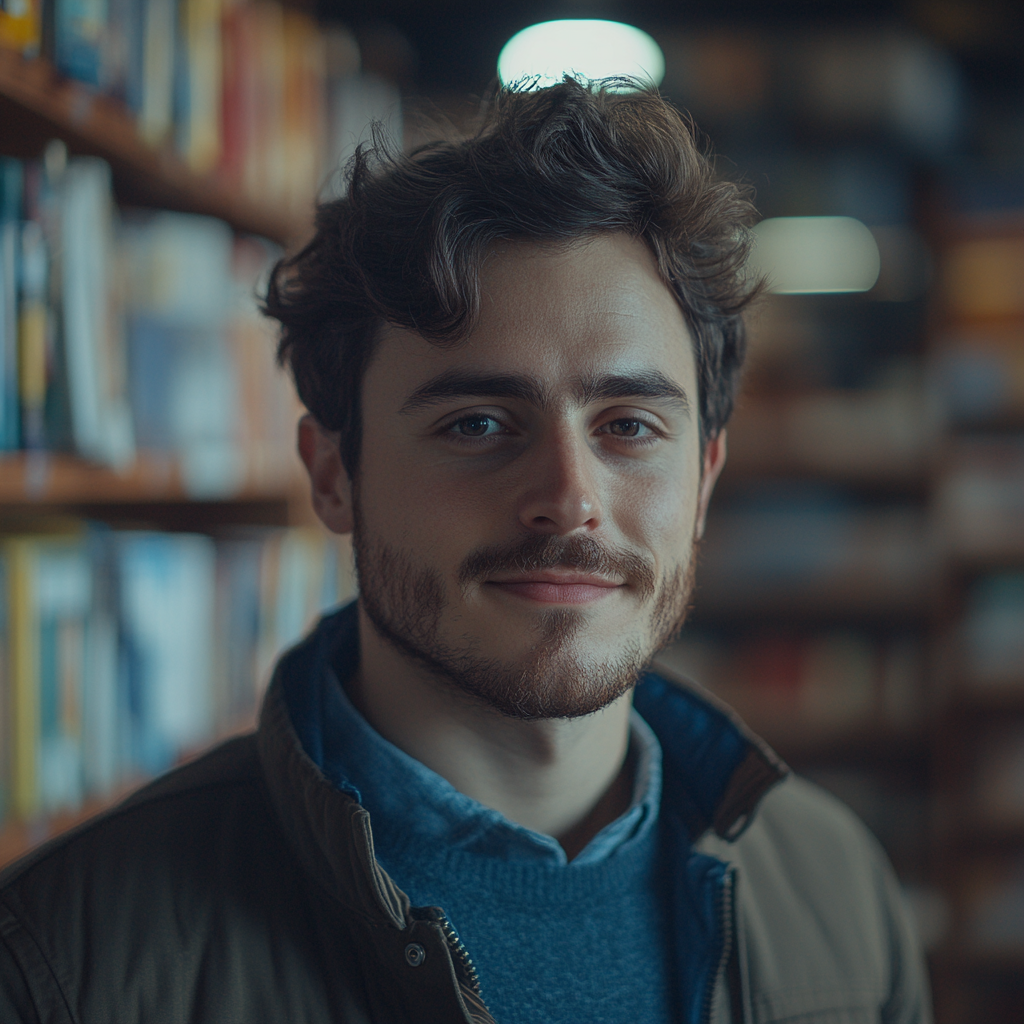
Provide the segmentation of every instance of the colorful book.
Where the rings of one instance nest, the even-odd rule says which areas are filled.
[[[11,653],[10,646],[8,612],[8,590],[7,557],[6,552],[0,547],[0,825],[10,813],[11,803],[11,778],[12,729],[10,700]]]
[[[80,806],[84,793],[82,750],[82,705],[86,687],[88,633],[93,603],[91,566],[88,551],[81,537],[39,539],[34,544],[31,585],[37,649],[37,732],[35,773],[37,810],[45,814]]]
[[[180,154],[194,171],[205,174],[217,168],[220,157],[221,99],[222,77],[221,52],[221,0],[180,0],[179,6],[181,57],[178,64],[181,79],[179,85],[180,100],[177,147]]]
[[[109,9],[109,0],[62,0],[53,5],[54,64],[61,73],[88,85],[98,88],[107,85],[105,57]]]
[[[47,298],[49,255],[42,228],[37,221],[27,221],[20,228],[20,288],[18,321],[19,390],[23,447],[40,450],[46,444],[45,413],[48,385],[49,313]]]
[[[12,49],[28,57],[38,56],[41,40],[41,16],[42,0],[5,0],[0,6],[0,48]]]
[[[215,548],[211,538],[188,534],[125,533],[116,535],[116,550],[122,647],[123,685],[128,717],[126,728],[128,758],[137,769],[150,775],[168,769],[178,754],[210,739],[214,726],[211,686],[215,568]]]
[[[7,614],[10,660],[9,689],[8,698],[10,738],[11,809],[18,818],[29,818],[35,813],[37,806],[37,783],[36,778],[39,725],[38,682],[38,629],[32,592],[33,562],[33,540],[26,538],[13,538],[6,542],[7,582]]]
[[[96,158],[83,157],[70,160],[61,181],[62,290],[64,350],[67,363],[72,429],[76,450],[87,458],[116,467],[130,463],[134,456],[131,413],[127,398],[127,370],[124,331],[113,282],[112,257],[114,213],[109,165]]]
[[[138,130],[144,140],[154,146],[163,144],[170,135],[173,125],[177,34],[176,29],[176,0],[148,0],[142,5],[143,13],[140,44],[141,84],[138,102]]]
[[[20,268],[19,222],[22,216],[23,166],[21,161],[7,157],[0,157],[0,451],[17,449],[20,439],[20,414],[18,398],[18,318],[17,297]]]

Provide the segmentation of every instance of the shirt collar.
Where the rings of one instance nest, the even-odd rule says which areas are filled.
[[[636,688],[635,709],[658,743],[656,764],[652,753],[648,797],[661,793],[661,811],[679,819],[692,841],[709,828],[727,840],[734,840],[749,824],[764,793],[788,773],[787,766],[725,706],[687,680],[670,681],[660,675],[647,673]],[[360,802],[362,795],[349,773],[359,762],[349,753],[336,760],[333,742],[340,742],[334,729],[325,728],[336,694],[345,697],[331,664],[345,676],[359,663],[358,620],[355,602],[324,618],[309,639],[281,659],[272,687],[279,689],[292,726],[306,755],[327,775],[325,743],[332,741],[330,780],[336,787]],[[536,849],[538,834],[525,829],[525,847]],[[426,773],[429,769],[392,746],[392,750]],[[553,838],[541,837],[542,848],[552,855]],[[600,852],[604,830],[593,838]],[[637,786],[643,785],[644,771],[637,771]],[[628,816],[637,805],[636,791]],[[450,787],[460,800],[470,800]],[[520,828],[498,815],[512,829]],[[656,814],[645,815],[652,823]],[[641,797],[640,806],[649,806]]]
[[[454,788],[448,781],[382,737],[353,706],[332,669],[321,680],[322,739],[320,767],[326,777],[343,788],[356,789],[373,822],[376,848],[384,862],[413,846],[424,848],[424,844],[512,861],[528,861],[558,866],[567,864],[566,854],[556,839],[519,825]],[[599,831],[572,862],[577,865],[597,863],[612,856],[624,844],[653,828],[661,798],[661,747],[651,729],[635,711],[630,720],[630,750],[636,764],[632,800],[625,813]]]

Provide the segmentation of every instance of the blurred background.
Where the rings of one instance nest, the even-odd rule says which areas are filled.
[[[752,185],[763,217],[757,254],[775,287],[751,316],[751,359],[729,438],[729,461],[712,506],[691,626],[661,659],[726,699],[797,768],[840,796],[866,820],[894,861],[930,955],[939,1024],[1024,1021],[1024,37],[1024,7],[1004,0],[585,2],[170,0],[3,0],[0,4],[0,861],[4,862],[222,735],[250,725],[273,658],[326,608],[355,593],[349,551],[311,522],[292,441],[299,405],[272,359],[274,337],[254,299],[273,259],[309,235],[313,201],[345,187],[340,168],[375,119],[396,145],[416,146],[436,125],[470,127],[508,41],[527,26],[556,19],[605,19],[633,24],[655,41],[664,63],[661,91],[692,114],[717,151],[721,173]]]

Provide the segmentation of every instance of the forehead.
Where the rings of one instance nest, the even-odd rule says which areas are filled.
[[[431,345],[413,332],[391,326],[384,330],[368,378],[386,375],[391,388],[414,387],[431,376],[457,367],[533,377],[553,394],[588,375],[658,371],[692,394],[696,384],[692,340],[680,306],[659,275],[653,254],[644,243],[627,235],[602,235],[561,249],[524,242],[502,244],[490,251],[481,272],[480,316],[469,337],[454,346]]]

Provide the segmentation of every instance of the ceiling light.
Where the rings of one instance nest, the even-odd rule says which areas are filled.
[[[750,259],[750,267],[756,274],[767,276],[769,291],[782,294],[843,293],[869,291],[879,277],[880,261],[878,245],[870,230],[859,221],[848,217],[783,217],[763,220],[755,229],[756,243]]]
[[[637,28],[618,22],[588,19],[570,19],[539,23],[522,30],[507,42],[499,55],[498,72],[502,83],[507,85],[528,80],[529,87],[541,87],[559,83],[566,73],[584,79],[592,80],[623,76],[654,85],[660,84],[665,72],[664,56],[659,46],[648,34]]]

